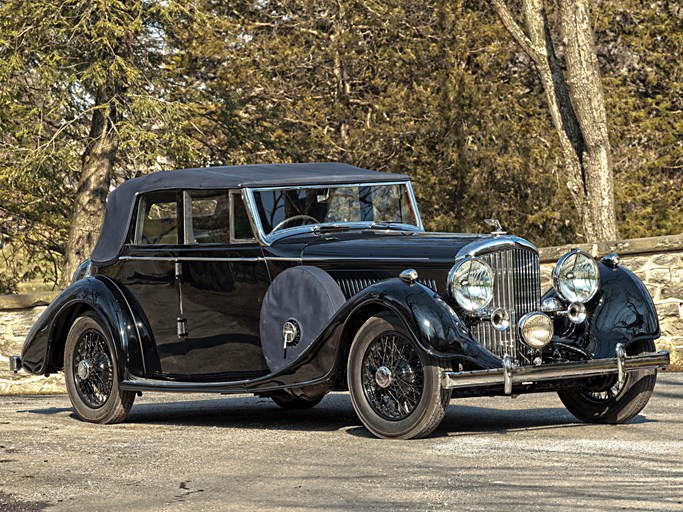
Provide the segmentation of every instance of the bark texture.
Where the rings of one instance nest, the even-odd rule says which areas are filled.
[[[559,24],[565,48],[565,73],[555,51],[544,0],[522,0],[522,10],[526,32],[518,24],[504,0],[491,0],[493,6],[507,30],[533,62],[543,86],[552,121],[559,137],[567,183],[579,215],[585,240],[617,240],[619,235],[616,222],[611,152],[608,134],[601,79],[590,21],[588,0],[564,0],[560,1]]]
[[[335,17],[333,32],[330,39],[334,54],[334,65],[333,70],[336,82],[336,92],[335,94],[339,116],[337,126],[340,148],[338,157],[340,161],[347,162],[351,160],[349,150],[351,146],[350,139],[350,120],[352,115],[350,111],[350,102],[351,88],[347,68],[344,61],[344,18],[345,14],[341,2],[338,5],[338,11]]]
[[[88,144],[82,157],[81,173],[75,197],[72,219],[61,277],[62,286],[68,284],[74,272],[80,263],[89,257],[96,242],[102,223],[105,203],[113,174],[113,167],[118,147],[118,139],[115,132],[115,127],[118,120],[117,110],[114,104],[115,95],[104,87],[100,87],[97,95],[95,109],[92,117]]]

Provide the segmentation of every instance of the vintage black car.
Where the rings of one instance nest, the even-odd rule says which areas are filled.
[[[438,426],[452,397],[506,395],[555,390],[571,413],[587,422],[622,423],[638,415],[652,394],[658,369],[669,365],[668,353],[654,351],[660,328],[653,303],[642,283],[611,254],[597,261],[586,253],[575,249],[560,258],[553,272],[554,286],[542,295],[538,251],[529,241],[505,234],[494,220],[492,234],[425,233],[408,176],[370,171],[338,163],[318,163],[199,168],[155,173],[127,181],[109,195],[102,230],[93,254],[74,275],[73,283],[54,300],[28,335],[21,357],[11,357],[10,367],[40,375],[64,370],[69,396],[78,416],[90,422],[112,423],[124,420],[137,393],[145,391],[248,393],[271,398],[280,406],[292,409],[314,407],[329,391],[348,390],[359,418],[375,436],[406,438],[426,436]]]

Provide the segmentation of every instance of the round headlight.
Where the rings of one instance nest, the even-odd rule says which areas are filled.
[[[533,312],[523,316],[519,322],[519,328],[522,339],[529,347],[539,349],[544,347],[551,341],[553,334],[553,321],[544,313]]]
[[[448,279],[448,286],[449,292],[455,301],[463,308],[468,311],[473,312],[480,310],[487,306],[493,298],[493,273],[490,267],[482,260],[475,258],[465,258],[454,265],[450,271]]]
[[[599,270],[597,264],[590,255],[582,251],[575,249],[560,258],[553,272],[553,280],[556,289],[563,298],[569,302],[587,302],[594,296],[598,289],[599,285]]]

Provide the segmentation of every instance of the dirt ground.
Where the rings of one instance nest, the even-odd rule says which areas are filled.
[[[498,398],[454,400],[441,427],[428,439],[408,441],[379,440],[371,437],[356,418],[347,394],[331,394],[313,410],[294,412],[281,410],[269,400],[248,396],[146,394],[138,399],[126,423],[112,426],[91,425],[74,418],[67,396],[23,397],[0,397],[0,512],[83,510],[233,510],[237,511],[400,510],[683,510],[683,374],[663,373],[651,401],[642,414],[629,424],[618,426],[585,425],[572,418],[555,394],[527,395],[516,399]]]

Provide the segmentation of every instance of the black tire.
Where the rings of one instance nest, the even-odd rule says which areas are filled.
[[[294,410],[309,409],[314,407],[321,402],[325,395],[322,395],[313,399],[307,399],[298,397],[288,394],[283,394],[269,397],[280,407],[289,410]]]
[[[64,368],[66,385],[69,397],[77,415],[84,421],[105,424],[117,423],[123,421],[133,405],[136,393],[129,391],[121,391],[119,387],[118,364],[114,355],[113,342],[98,316],[92,313],[86,313],[75,320],[67,336],[64,355]]]
[[[590,390],[567,390],[558,392],[559,398],[570,412],[577,418],[588,423],[611,424],[619,424],[627,422],[639,414],[649,401],[656,383],[656,369],[627,373],[624,384],[619,388],[616,376],[609,377],[602,385]],[[645,340],[633,344],[627,348],[627,355],[635,355],[646,352],[656,352],[654,341],[650,340]]]
[[[418,347],[412,336],[394,315],[380,314],[367,320],[356,334],[349,353],[347,372],[348,385],[354,409],[365,427],[377,437],[408,439],[428,436],[441,422],[451,398],[451,391],[442,389],[440,382],[442,370],[450,369],[448,363],[432,357]]]

